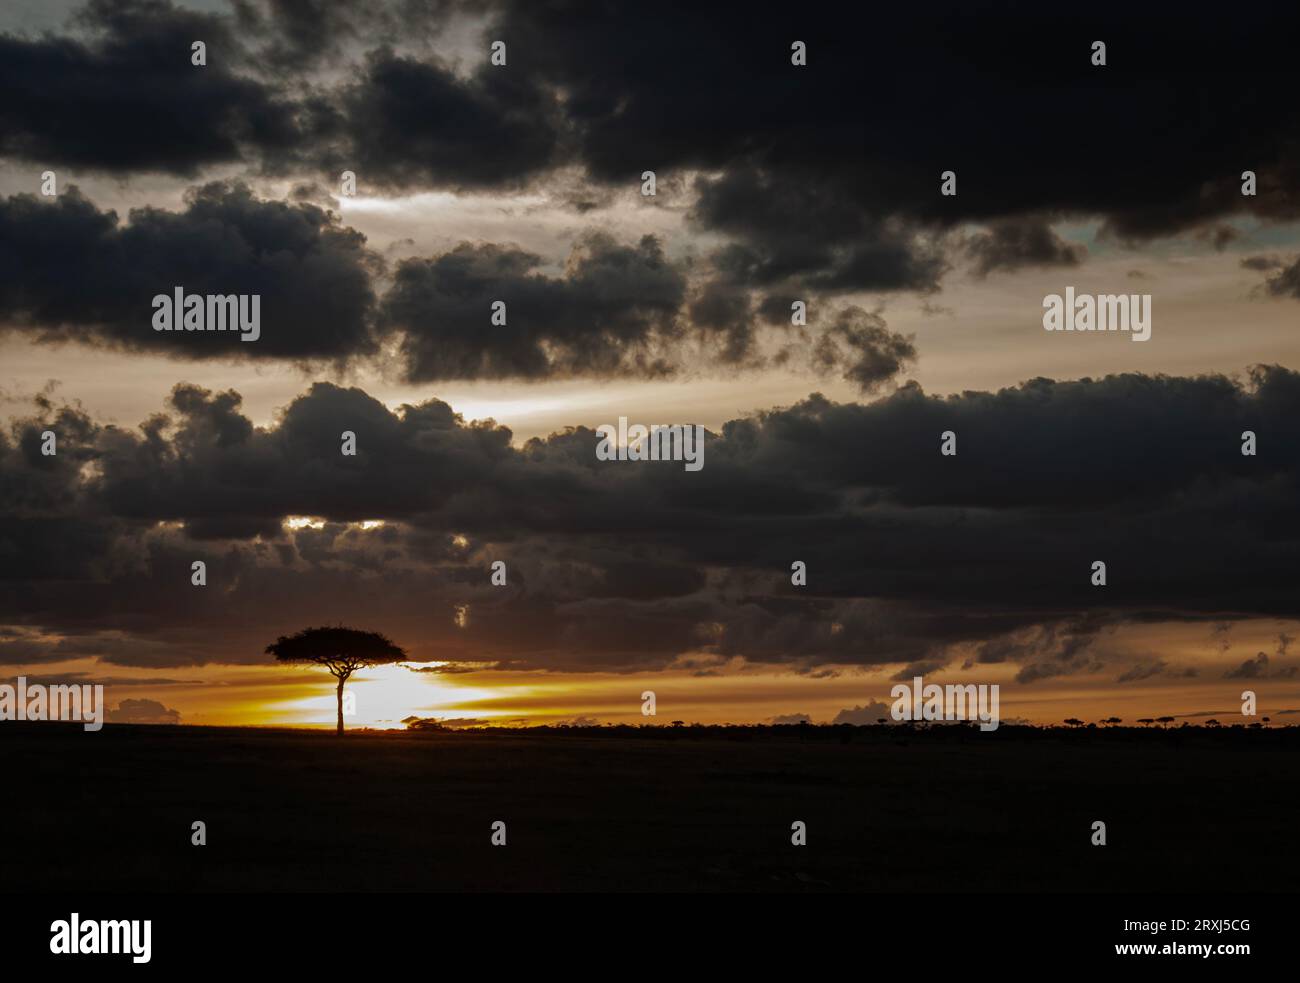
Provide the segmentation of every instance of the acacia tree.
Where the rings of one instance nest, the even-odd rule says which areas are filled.
[[[344,732],[343,711],[343,693],[345,682],[356,670],[374,665],[395,663],[407,659],[407,653],[382,634],[338,626],[304,629],[291,636],[281,636],[265,650],[267,654],[273,654],[279,662],[313,664],[327,667],[338,680],[337,691],[338,710],[337,732],[340,736]]]

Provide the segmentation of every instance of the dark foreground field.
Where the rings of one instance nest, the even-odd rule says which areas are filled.
[[[146,891],[253,890],[825,890],[1284,891],[1299,881],[1300,730],[1072,733],[1005,728],[992,735],[950,731],[904,735],[888,728],[701,731],[685,728],[650,737],[585,732],[357,733],[339,739],[325,732],[111,725],[94,735],[74,726],[7,723],[0,729],[2,890]],[[1108,846],[1089,845],[1093,820],[1107,822]],[[190,846],[192,821],[207,823],[208,846]],[[808,846],[791,846],[791,822],[807,823]],[[490,825],[507,822],[508,845],[490,845]]]

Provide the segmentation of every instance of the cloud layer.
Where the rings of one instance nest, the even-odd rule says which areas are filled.
[[[687,473],[679,463],[599,461],[596,433],[580,427],[512,447],[509,430],[490,423],[467,423],[438,399],[392,411],[359,389],[317,383],[292,403],[273,427],[258,428],[241,414],[239,394],[177,385],[166,411],[131,430],[104,424],[46,400],[0,444],[1,621],[14,627],[0,648],[10,662],[65,658],[71,650],[134,666],[258,660],[257,641],[313,621],[322,609],[377,625],[417,646],[420,657],[559,669],[636,669],[743,659],[809,671],[834,665],[1018,663],[1023,682],[1094,669],[1104,658],[1104,634],[1115,625],[1298,614],[1288,577],[1300,547],[1292,506],[1300,477],[1300,375],[1262,366],[1245,381],[1129,375],[1061,383],[1041,379],[998,392],[935,398],[912,386],[870,404],[838,404],[819,397],[730,422],[706,439],[705,469]],[[190,585],[191,562],[208,564],[208,587]],[[506,561],[508,586],[490,585],[490,563]],[[1108,563],[1107,587],[1090,585],[1091,563]],[[957,433],[957,457],[938,452],[944,430]],[[58,455],[39,452],[44,430],[58,433]],[[795,560],[808,564],[807,587],[790,585]],[[1258,435],[1259,455],[1240,454],[1245,429]],[[357,435],[356,457],[339,453],[345,429]]]

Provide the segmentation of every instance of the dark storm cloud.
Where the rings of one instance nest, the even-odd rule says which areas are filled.
[[[189,190],[184,211],[134,208],[124,223],[114,211],[102,211],[73,187],[51,200],[21,194],[0,201],[0,323],[45,344],[71,341],[195,360],[227,358],[344,363],[379,356],[380,341],[393,340],[398,366],[407,380],[669,377],[689,368],[706,371],[792,364],[819,375],[841,374],[869,393],[915,361],[911,340],[888,331],[882,319],[850,309],[826,315],[821,329],[802,329],[773,354],[765,352],[749,293],[719,277],[692,287],[689,261],[670,261],[656,236],[625,244],[594,230],[579,235],[561,270],[548,273],[543,257],[511,245],[466,242],[438,256],[407,258],[385,282],[386,265],[361,234],[342,224],[334,213],[298,196],[287,202],[261,200],[241,183],[217,182]],[[258,296],[261,337],[245,342],[239,332],[155,331],[153,297],[170,297],[178,286],[189,295]],[[493,303],[506,304],[506,324],[493,324]]]
[[[715,179],[699,178],[696,184],[698,199],[693,215],[700,228],[727,233],[735,241],[714,255],[718,268],[735,283],[764,288],[780,286],[807,291],[886,290],[903,288],[933,290],[947,266],[939,249],[904,224],[879,219],[848,206],[836,191],[812,181],[788,181],[747,168],[733,171]]]
[[[1031,217],[1019,220],[1004,220],[992,224],[989,231],[974,236],[966,242],[966,252],[972,257],[976,274],[983,277],[996,270],[1012,271],[1032,266],[1077,266],[1086,255],[1086,247],[1065,241],[1052,230],[1049,222],[1041,217]]]
[[[322,164],[334,174],[343,169],[354,170],[362,181],[385,187],[500,188],[518,184],[553,163],[557,140],[552,100],[521,72],[486,66],[468,81],[460,79],[447,68],[396,55],[389,49],[372,52],[357,80],[344,88],[333,106],[334,119],[327,126],[337,137],[339,146],[323,150]]]
[[[584,209],[620,188],[633,195],[643,170],[654,170],[666,188],[696,174],[694,218],[700,229],[727,240],[712,260],[734,286],[832,294],[858,290],[934,290],[960,249],[955,229],[982,226],[969,250],[978,274],[1040,262],[1077,263],[1083,253],[1058,239],[1042,217],[1100,219],[1103,234],[1134,242],[1193,230],[1220,249],[1236,235],[1232,216],[1286,221],[1300,217],[1300,145],[1287,68],[1299,16],[1293,5],[1256,5],[1249,16],[1221,23],[1114,4],[1092,9],[1087,30],[1052,7],[866,9],[663,5],[648,13],[634,5],[582,6],[550,2],[333,4],[242,0],[220,15],[182,10],[156,0],[90,4],[76,33],[0,40],[8,99],[0,113],[0,153],[25,160],[109,170],[191,173],[206,165],[241,160],[252,168],[334,183],[343,168],[379,189],[514,188],[554,181],[559,199]],[[416,38],[465,37],[464,46],[429,54]],[[210,43],[207,67],[189,65],[189,42],[199,36]],[[491,40],[508,43],[507,66],[487,62]],[[1108,64],[1090,65],[1092,39],[1107,40]],[[584,190],[556,170],[572,164],[589,176]],[[1240,194],[1244,167],[1258,175],[1258,195]],[[807,66],[789,63],[793,40],[807,43]],[[940,195],[940,174],[957,173],[957,196]],[[732,331],[732,357],[746,353],[743,326]]]
[[[242,160],[246,153],[280,152],[296,140],[295,108],[266,84],[248,76],[243,41],[233,30],[228,17],[178,8],[163,0],[93,0],[82,9],[77,33],[28,39],[6,34],[0,40],[0,154],[50,166],[64,165],[118,173],[156,171],[191,176],[207,165]],[[200,67],[191,64],[191,44],[197,40],[207,44],[207,65]]]
[[[741,365],[754,356],[756,339],[755,317],[749,292],[723,280],[713,280],[703,284],[691,301],[688,310],[691,322],[699,328],[717,333],[723,342],[720,361],[724,364]]]
[[[1300,256],[1287,263],[1276,257],[1268,256],[1253,256],[1242,259],[1242,266],[1248,269],[1259,271],[1270,271],[1262,286],[1265,292],[1274,297],[1284,297],[1300,299]]]
[[[460,4],[341,4],[280,0],[233,3],[227,13],[196,12],[162,0],[90,1],[64,33],[36,38],[0,36],[0,82],[7,95],[0,109],[0,155],[50,166],[69,166],[115,173],[156,171],[191,176],[208,166],[237,162],[274,173],[297,170],[337,180],[340,169],[355,170],[373,187],[498,187],[519,182],[550,164],[561,125],[551,110],[552,99],[521,72],[482,71],[465,81],[444,66],[396,55],[387,45],[421,31],[437,33]],[[192,65],[191,44],[206,43],[206,65]],[[310,72],[329,63],[344,70],[324,77]]]
[[[852,253],[855,238],[882,242],[902,286],[926,272],[927,264],[904,260],[907,236],[889,232],[885,219],[929,227],[1068,213],[1101,216],[1121,237],[1140,238],[1186,229],[1240,211],[1271,218],[1296,216],[1296,110],[1288,94],[1288,41],[1299,18],[1293,4],[1257,4],[1250,17],[1219,24],[1111,3],[1078,15],[1058,9],[900,8],[857,12],[840,7],[666,4],[654,9],[509,0],[487,4],[238,2],[225,14],[200,13],[152,0],[89,4],[78,33],[6,41],[18,91],[39,98],[7,100],[17,147],[66,144],[81,130],[79,156],[181,152],[192,161],[225,160],[245,146],[251,161],[290,150],[306,161],[340,137],[384,180],[411,185],[511,185],[551,164],[581,163],[598,182],[632,187],[643,170],[701,170],[720,176],[714,199],[766,197],[789,235],[823,221],[829,245]],[[384,46],[439,31],[459,16],[487,22],[456,55],[475,67],[464,75]],[[765,224],[750,229],[768,275],[801,259],[801,251],[778,249]],[[121,139],[147,123],[192,126],[191,139]],[[203,35],[221,52],[201,71],[188,64],[188,43]],[[339,69],[334,78],[284,79],[278,75],[324,59]],[[487,44],[497,38],[509,43],[508,66],[486,64]],[[1240,173],[1248,165],[1261,177],[1257,198],[1240,195]],[[958,173],[957,198],[939,196],[939,174],[949,168]],[[1088,64],[1094,38],[1109,42],[1108,66]],[[789,64],[793,39],[807,42],[807,66]],[[725,223],[729,211],[713,203],[700,216]],[[246,125],[277,122],[235,135],[223,113]],[[96,139],[85,124],[102,124],[116,139]],[[89,98],[99,112],[78,126]],[[873,263],[857,273],[889,280]],[[810,205],[805,222],[787,206]],[[839,276],[856,280],[846,256]],[[280,105],[265,91],[271,77]]]
[[[7,466],[0,470],[0,506],[4,514],[22,516],[62,512],[73,506],[77,498],[80,469],[93,458],[93,449],[89,446],[99,428],[79,407],[55,406],[48,396],[42,395],[35,400],[44,423],[39,427],[33,419],[15,425],[7,436],[0,432],[0,458]],[[46,432],[55,433],[54,454],[44,454]]]
[[[347,59],[357,51],[370,51],[396,41],[424,43],[436,39],[453,26],[453,17],[481,17],[485,5],[479,0],[230,0],[238,31],[255,53],[265,71],[286,75],[309,69],[325,69]]]
[[[140,436],[113,429],[100,434],[94,494],[118,516],[142,520],[203,520],[236,528],[242,523],[253,529],[291,514],[324,516],[342,521],[412,516],[445,505],[447,498],[493,482],[493,473],[515,454],[508,446],[509,430],[487,425],[467,425],[443,402],[434,400],[394,415],[381,403],[361,391],[319,383],[287,408],[274,429],[254,429],[240,412],[238,395],[180,385],[172,392],[170,426],[152,420]],[[339,451],[344,430],[357,434],[357,456],[347,457]]]
[[[665,259],[660,241],[647,235],[636,246],[624,246],[601,234],[591,234],[577,244],[561,277],[550,277],[538,272],[542,257],[510,247],[466,243],[434,259],[407,259],[397,268],[394,285],[383,300],[381,326],[403,332],[402,350],[408,378],[414,381],[469,378],[543,378],[558,375],[666,375],[673,367],[665,350],[681,333],[676,319],[687,289],[683,273]],[[492,324],[492,306],[497,300],[506,304],[506,325]]]
[[[871,393],[893,378],[915,361],[917,353],[911,339],[888,331],[883,318],[853,306],[836,313],[829,327],[818,338],[812,353],[814,363],[823,373],[837,367],[843,369],[844,378],[854,383],[860,392]]]
[[[133,350],[150,350],[192,359],[217,358],[342,359],[375,350],[368,323],[374,298],[371,280],[379,261],[366,249],[364,237],[316,206],[258,200],[244,185],[215,183],[191,190],[182,213],[150,208],[133,209],[125,226],[114,211],[101,211],[73,188],[51,201],[21,194],[0,202],[0,317],[20,330],[48,340],[77,340]],[[246,344],[237,332],[154,331],[152,299],[157,294],[171,295],[177,285],[190,294],[255,294],[261,296],[261,338]]]
[[[269,53],[274,64],[301,66],[338,53],[343,43],[359,36],[362,26],[358,8],[354,4],[329,0],[233,0],[231,5],[240,29],[256,33],[270,39]]]
[[[826,289],[930,288],[943,267],[919,233],[1045,214],[1099,216],[1108,232],[1129,240],[1172,234],[1237,213],[1287,220],[1300,214],[1295,108],[1284,68],[1297,17],[1293,6],[1266,6],[1231,24],[1214,24],[1119,4],[1092,9],[1087,30],[1053,8],[904,8],[820,11],[806,5],[767,10],[662,6],[649,16],[635,7],[604,7],[573,19],[562,4],[506,3],[489,33],[530,39],[518,64],[561,90],[582,163],[602,182],[628,185],[643,170],[703,169],[698,221],[735,238],[729,269],[747,283],[801,277]],[[1259,196],[1242,197],[1239,176],[1246,165],[1259,175]],[[1106,38],[1110,56],[1104,69],[1089,64],[1093,39]],[[940,173],[951,168],[958,175],[958,195],[940,196]],[[790,65],[791,41],[807,42],[807,66]]]
[[[390,410],[359,390],[318,384],[291,405],[274,427],[256,428],[241,413],[237,395],[178,386],[166,411],[133,431],[71,416],[60,448],[79,464],[50,467],[23,450],[24,434],[57,426],[60,409],[46,401],[2,443],[6,522],[0,523],[0,620],[21,631],[14,641],[116,632],[126,643],[95,644],[107,662],[155,666],[257,660],[268,636],[330,616],[384,624],[393,636],[417,641],[416,657],[530,668],[626,670],[669,666],[690,653],[816,672],[838,665],[1013,662],[1021,682],[1101,671],[1108,663],[1107,636],[1123,623],[1297,616],[1289,574],[1300,557],[1293,505],[1300,481],[1300,375],[1263,367],[1244,382],[1127,375],[1065,383],[1037,380],[999,392],[935,398],[912,387],[870,404],[834,404],[820,397],[729,423],[706,441],[705,468],[691,474],[673,463],[598,462],[593,431],[576,428],[514,448],[504,427],[466,423],[439,400]],[[1241,456],[1240,432],[1257,431],[1265,454]],[[939,455],[939,434],[949,428],[958,434],[958,457]],[[294,515],[319,516],[320,528],[287,529],[281,520]],[[190,586],[190,564],[208,563],[208,588]],[[789,585],[795,559],[808,563],[808,587]],[[1109,564],[1105,589],[1089,584],[1095,559]],[[343,429],[357,434],[356,458],[338,453]],[[490,585],[490,563],[507,562],[507,586]]]

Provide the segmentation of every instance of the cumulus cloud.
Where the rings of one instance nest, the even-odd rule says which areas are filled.
[[[466,243],[439,257],[404,261],[396,270],[394,286],[384,300],[381,321],[388,330],[402,330],[402,347],[407,377],[414,381],[473,378],[541,378],[557,375],[661,374],[673,370],[675,357],[668,347],[679,332],[676,320],[686,292],[684,274],[665,259],[660,241],[648,235],[634,246],[621,245],[602,233],[585,237],[572,252],[564,276],[553,278],[536,272],[543,258],[514,248]],[[506,304],[505,324],[491,324],[494,302]]]
[[[242,184],[214,183],[190,190],[184,212],[147,208],[133,209],[125,225],[113,211],[102,211],[73,187],[50,202],[22,194],[0,202],[0,317],[21,331],[45,340],[93,342],[129,350],[152,351],[197,360],[214,358],[345,359],[376,350],[368,325],[374,298],[371,276],[379,266],[359,233],[341,226],[336,217],[316,206],[261,200]],[[237,332],[154,331],[152,299],[159,293],[170,297],[177,286],[189,294],[260,295],[261,337],[254,343],[244,343]],[[78,279],[70,290],[69,273]]]
[[[805,713],[791,713],[777,715],[770,718],[770,723],[777,725],[808,724],[812,722],[811,716]]]
[[[836,724],[869,725],[875,725],[883,719],[886,723],[895,723],[891,714],[891,704],[880,701],[870,701],[865,704],[843,709],[838,712],[832,722]]]
[[[157,701],[148,699],[127,699],[120,702],[118,708],[108,710],[108,721],[112,723],[157,724],[179,724],[181,717],[180,712],[169,708]]]

